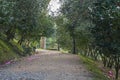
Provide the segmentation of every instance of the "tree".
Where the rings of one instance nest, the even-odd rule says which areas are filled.
[[[120,38],[119,34],[120,34],[119,32],[120,28],[119,29],[120,23],[119,24],[120,20],[120,9],[119,0],[103,0],[105,1],[100,0],[96,0],[96,2],[92,8],[89,8],[91,15],[92,22],[96,25],[92,28],[91,27],[91,31],[95,39],[94,43],[95,43],[96,46],[100,48],[100,52],[104,54],[103,55],[107,58],[109,58],[109,59],[108,63],[109,61],[111,62],[110,65],[113,65],[115,67],[116,73],[116,79],[118,79],[118,73],[120,65],[120,59],[119,61],[120,57],[120,48],[119,50],[120,44],[119,46],[120,42]],[[107,59],[103,59],[105,60],[105,65],[106,63]],[[109,60],[112,59],[112,61]]]
[[[0,9],[1,7],[0,14],[0,30],[1,34],[5,34],[7,30],[8,32],[10,28],[11,29],[12,24],[11,24],[13,21],[13,12],[14,12],[13,8],[15,4],[15,2],[11,0],[12,1],[4,0],[0,0]],[[13,38],[14,31],[12,31],[10,37]]]
[[[67,31],[68,31],[70,36],[72,40],[72,45],[73,49],[72,47],[72,53],[75,54],[77,53],[76,41],[77,39],[76,40],[77,36],[76,29],[82,25],[80,24],[87,20],[87,14],[88,16],[87,10],[88,4],[89,2],[89,5],[90,3],[91,5],[90,0],[84,0],[86,1],[80,0],[74,0],[76,1],[72,0],[63,0],[63,5],[61,6],[63,6],[61,10],[61,13],[66,17],[67,21],[66,27],[65,25]]]
[[[4,39],[8,39],[6,40],[10,42],[14,40],[19,43],[22,47],[23,45],[29,47],[33,46],[32,45],[32,41],[33,43],[37,41],[38,43],[39,41],[41,37],[41,36],[45,36],[48,37],[54,32],[53,27],[53,23],[51,19],[47,14],[47,7],[49,3],[50,0],[19,0],[15,1],[17,0],[0,0],[0,9],[1,7],[0,14],[0,32],[1,30],[0,36],[1,34],[0,38],[2,36],[4,36]]]

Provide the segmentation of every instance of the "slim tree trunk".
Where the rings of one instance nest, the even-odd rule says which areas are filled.
[[[116,73],[115,76],[115,80],[118,80],[119,70],[119,68],[117,66],[115,69]]]
[[[115,76],[115,80],[118,80],[119,70],[119,58],[117,56],[115,59],[115,69],[116,73]]]
[[[60,51],[60,46],[58,42],[58,51]]]
[[[72,52],[73,54],[77,54],[76,49],[76,43],[75,36],[72,36],[73,42],[72,40],[72,45],[73,49],[72,47]]]
[[[24,42],[24,37],[22,36],[20,40],[19,39],[18,44],[22,45],[23,40]]]

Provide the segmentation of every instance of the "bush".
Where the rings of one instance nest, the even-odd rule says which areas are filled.
[[[32,51],[33,51],[31,47],[22,46],[24,51],[24,56],[31,55],[32,55]]]

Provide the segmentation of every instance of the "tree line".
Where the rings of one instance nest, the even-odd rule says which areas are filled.
[[[34,42],[35,43],[39,43],[41,36],[46,36],[46,37],[50,36],[53,32],[54,31],[52,27],[53,25],[53,24],[48,14],[47,13],[47,8],[50,0],[0,0],[0,31],[0,38],[4,37],[8,42],[13,41],[17,42],[20,45],[28,48],[32,46]]]
[[[61,48],[65,49],[74,54],[80,53],[95,60],[101,60],[103,63],[105,68],[106,67],[107,67],[111,69],[114,68],[116,73],[115,72],[115,76],[116,80],[118,79],[118,77],[120,66],[120,1],[118,0],[61,0],[62,5],[61,10],[60,8],[61,13],[58,17],[54,17],[55,20],[57,25],[57,42]]]
[[[118,77],[120,66],[120,14],[120,0],[60,0],[61,2],[61,6],[60,11],[58,16],[52,16],[52,18],[48,14],[47,9],[50,0],[0,0],[0,33],[0,39],[8,41],[8,42],[13,41],[17,43],[22,47],[25,49],[32,47],[30,46],[34,47],[34,43],[39,43],[40,38],[43,36],[49,37],[54,33],[56,34],[54,34],[56,38],[56,43],[58,44],[58,48],[61,48],[70,52],[74,54],[80,53],[81,54],[91,58],[95,60],[100,60],[104,63],[104,67],[114,68],[116,72],[116,77],[115,75],[116,80],[118,79]],[[25,52],[28,53],[29,49]]]

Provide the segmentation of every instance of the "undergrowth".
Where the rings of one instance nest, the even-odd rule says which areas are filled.
[[[97,63],[96,65],[96,61],[94,61],[91,59],[81,55],[79,55],[81,60],[82,60],[85,65],[86,66],[88,70],[92,72],[94,76],[93,80],[110,80],[106,77],[105,76],[101,70],[99,69]]]

